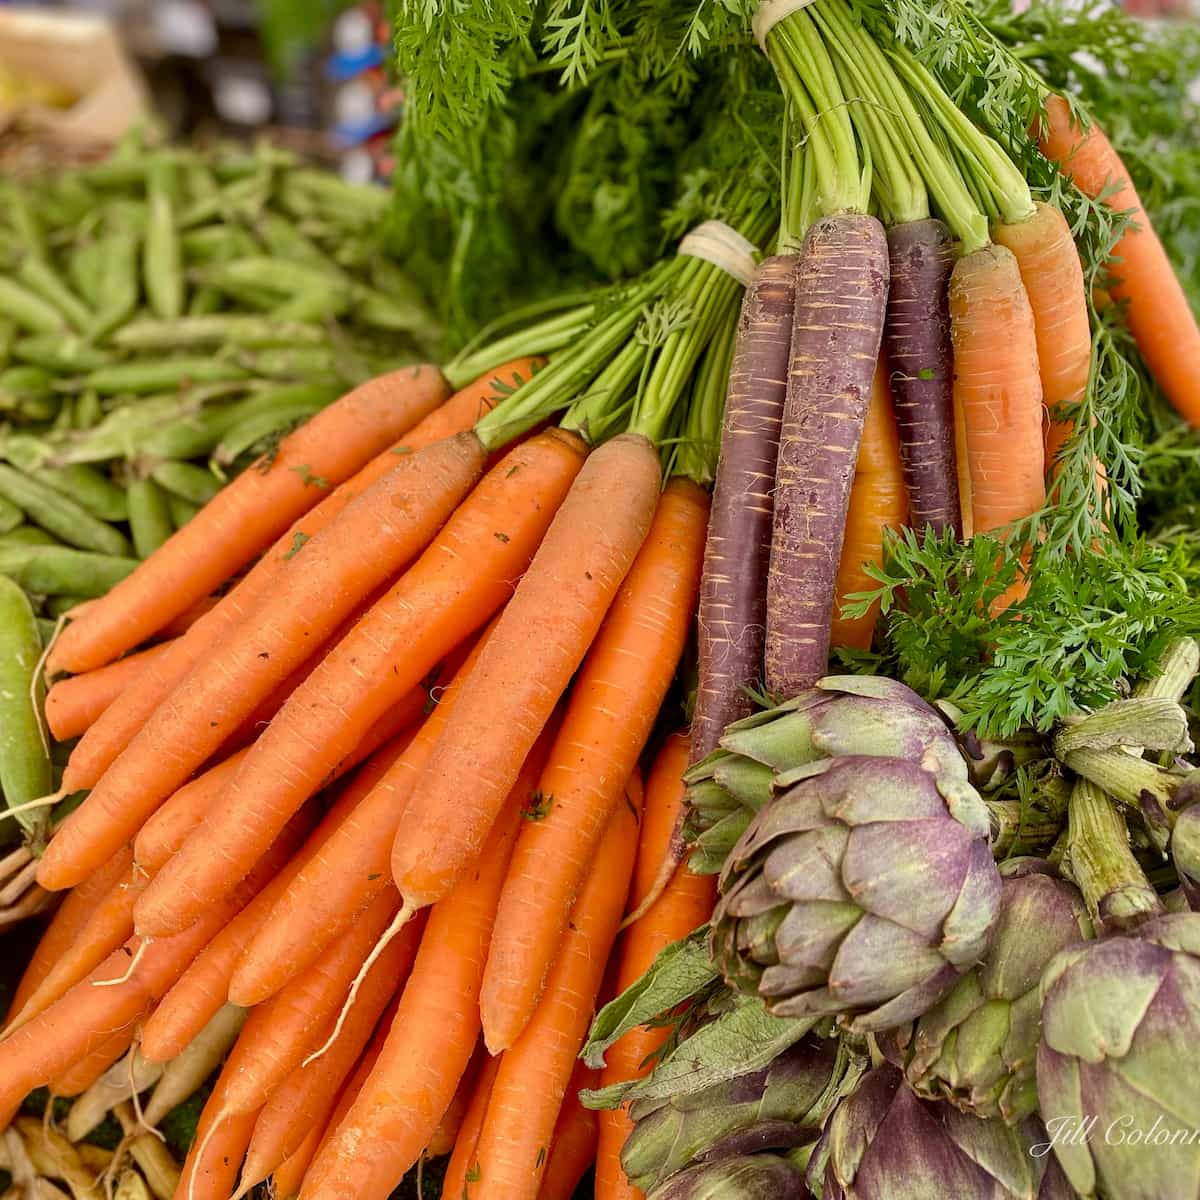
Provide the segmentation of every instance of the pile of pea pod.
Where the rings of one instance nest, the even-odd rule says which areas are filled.
[[[439,331],[411,283],[379,250],[378,231],[390,204],[386,190],[351,185],[273,148],[212,150],[147,149],[133,136],[102,163],[31,182],[8,182],[0,195],[0,570],[29,592],[38,616],[50,622],[77,602],[106,591],[184,522],[233,474],[269,448],[279,436],[360,381],[433,352]]]

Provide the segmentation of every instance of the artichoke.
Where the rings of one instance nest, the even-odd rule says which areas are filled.
[[[677,1174],[648,1194],[645,1200],[808,1200],[810,1193],[805,1183],[805,1171],[787,1159],[773,1154],[753,1154],[738,1156],[692,1167]]]
[[[871,757],[855,755],[821,759],[775,776],[773,798],[755,816],[730,853],[721,875],[721,894],[709,937],[713,960],[731,986],[761,997],[774,1016],[840,1015],[855,1032],[878,1032],[914,1020],[945,994],[985,953],[1000,906],[1000,877],[991,855],[989,814],[952,742],[933,738],[919,757]],[[922,702],[913,697],[896,704],[896,723],[902,728]],[[853,680],[899,699],[888,680]]]
[[[1003,865],[1000,910],[990,948],[982,963],[962,975],[949,993],[915,1023],[882,1036],[881,1045],[888,1058],[903,1070],[910,1086],[922,1097],[947,1101],[978,1117],[1000,1117],[1011,1124],[1037,1111],[1035,1066],[1040,1030],[1040,981],[1045,966],[1058,952],[1091,936],[1091,925],[1083,898],[1076,887],[1054,876],[1048,864],[1036,859],[1013,859]]]
[[[687,775],[689,808],[692,814],[691,841],[695,843],[690,866],[695,873],[716,873],[755,813],[764,806],[789,772],[821,760],[856,755],[903,758],[918,763],[934,774],[955,781],[966,778],[965,761],[947,721],[904,684],[882,677],[830,676],[779,707],[755,714],[728,727],[717,750],[692,768]]]
[[[652,1195],[685,1169],[704,1163],[715,1165],[766,1150],[784,1151],[814,1142],[844,1074],[845,1061],[835,1042],[808,1036],[778,1056],[764,1069],[753,1071],[689,1095],[677,1095],[665,1100],[636,1100],[629,1111],[634,1125],[622,1152],[622,1167],[632,1183]],[[727,1178],[717,1170],[708,1174],[698,1173],[692,1178],[708,1180]],[[672,1196],[710,1195],[705,1191],[663,1191]],[[740,1195],[735,1191],[713,1191],[711,1195]]]
[[[1016,1126],[970,1116],[947,1104],[921,1100],[905,1084],[899,1071],[887,1064],[868,1073],[832,1113],[809,1163],[808,1182],[813,1194],[824,1200],[928,1200],[940,1196],[957,1200],[1069,1200],[1074,1195],[1049,1149],[1047,1132],[1034,1117]]]
[[[1193,1200],[1200,1195],[1200,1077],[1191,1065],[1200,1035],[1200,916],[1185,912],[1153,918],[1129,936],[1117,936],[1062,952],[1048,966],[1042,981],[1042,1037],[1036,1064],[1040,1108],[1059,1160],[1074,1187],[1085,1197],[1101,1195],[1121,1200]]]

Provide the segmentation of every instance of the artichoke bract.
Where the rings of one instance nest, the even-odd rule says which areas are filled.
[[[882,1035],[881,1045],[888,1058],[903,1069],[909,1085],[925,1098],[945,1100],[976,1116],[1019,1121],[1037,1110],[1035,1064],[1041,1027],[1039,986],[1045,966],[1057,953],[1091,936],[1091,924],[1082,895],[1073,885],[1057,877],[1042,859],[1013,859],[1000,867],[1003,879],[999,915],[987,955],[981,963],[961,976],[950,992],[915,1023]]]
[[[687,774],[689,808],[694,816],[692,870],[699,873],[716,873],[755,812],[763,808],[791,772],[817,761],[855,755],[904,758],[920,764],[928,771],[951,780],[966,780],[966,763],[946,719],[908,687],[898,681],[876,676],[830,676],[778,707],[755,714],[728,727],[717,750],[696,765]]]
[[[646,1200],[808,1200],[810,1193],[805,1183],[804,1171],[785,1158],[770,1153],[741,1156],[688,1168],[646,1195]]]
[[[970,1116],[949,1105],[920,1099],[905,1084],[899,1071],[888,1065],[871,1070],[833,1112],[809,1163],[808,1182],[813,1194],[823,1200],[929,1200],[940,1196],[957,1200],[1072,1200],[1074,1194],[1049,1148],[1046,1129],[1033,1117],[1016,1126]]]
[[[801,739],[810,760],[793,769],[775,770],[771,798],[756,814],[730,852],[721,875],[721,894],[709,937],[713,959],[731,986],[760,997],[777,1016],[838,1014],[857,1032],[878,1032],[916,1019],[951,988],[960,974],[983,958],[999,910],[1000,878],[991,854],[989,812],[968,778],[966,763],[938,714],[901,684],[873,677],[828,680],[801,699],[807,727],[838,730],[827,742],[838,757],[813,759],[814,734]],[[886,746],[912,751],[885,757],[862,754],[863,742]],[[844,703],[847,726],[839,724]]]
[[[1060,1162],[1074,1187],[1084,1196],[1104,1195],[1125,1200],[1186,1200],[1200,1196],[1200,1076],[1194,1068],[1195,1049],[1200,1038],[1200,914],[1180,913],[1153,918],[1131,935],[1113,937],[1063,952],[1048,965],[1042,981],[1042,1037],[1037,1060],[1037,1081],[1042,1114]]]
[[[835,1042],[810,1035],[774,1059],[768,1066],[692,1094],[672,1096],[669,1100],[636,1100],[629,1112],[634,1125],[620,1156],[626,1175],[642,1192],[653,1193],[680,1172],[702,1162],[714,1164],[767,1150],[785,1151],[816,1141],[821,1123],[837,1093],[844,1065]],[[684,1197],[711,1193],[688,1191],[664,1193]],[[729,1191],[710,1194],[734,1196],[741,1193]],[[716,1171],[704,1179],[718,1178]]]

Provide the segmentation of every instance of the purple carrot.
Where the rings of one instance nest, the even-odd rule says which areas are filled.
[[[889,275],[887,242],[883,227],[873,216],[841,214],[816,221],[805,236],[799,259],[790,365],[776,476],[772,542],[768,575],[765,659],[767,689],[777,697],[791,697],[813,684],[827,671],[832,613],[851,485],[882,336]]]
[[[929,526],[940,535],[946,528],[962,533],[956,465],[953,417],[953,371],[948,290],[954,259],[953,239],[947,226],[937,219],[928,218],[889,227],[887,237],[890,260],[890,291],[886,310],[885,333],[903,473],[909,497],[911,527],[921,533]]]
[[[699,679],[691,728],[690,763],[696,763],[714,750],[726,726],[750,713],[753,705],[745,689],[762,683],[766,611],[765,589],[772,528],[772,494],[791,343],[797,258],[791,254],[763,260],[743,300],[729,382],[701,583],[698,624]]]

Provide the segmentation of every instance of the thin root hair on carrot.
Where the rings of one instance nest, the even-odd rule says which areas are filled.
[[[3,809],[0,813],[0,820],[18,815],[24,812],[46,807],[51,807],[59,802],[64,798],[65,794],[60,790],[26,802]]]
[[[143,955],[148,948],[151,940],[147,938],[141,940],[138,950],[133,954],[125,972],[121,976],[106,980],[92,980],[92,987],[104,987],[121,985],[129,981],[140,962]]]
[[[303,1060],[301,1066],[305,1067],[324,1055],[335,1043],[340,1035],[348,1015],[354,1004],[361,985],[372,967],[387,946],[401,931],[416,914],[418,909],[405,900],[391,923],[377,941],[352,982],[346,999],[339,1013],[331,1034],[319,1048]]]
[[[48,756],[52,750],[43,705],[40,701],[38,690],[44,679],[46,664],[55,643],[67,619],[67,614],[63,613],[58,617],[53,631],[35,665],[30,681],[28,697],[33,710],[43,753]]]

